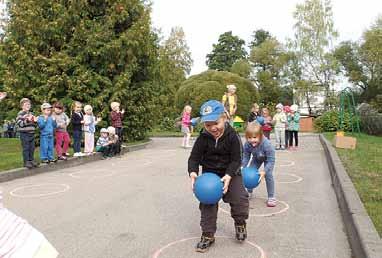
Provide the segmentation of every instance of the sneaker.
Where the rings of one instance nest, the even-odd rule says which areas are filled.
[[[33,167],[37,167],[40,165],[35,161],[34,160],[32,161],[31,162],[33,166]]]
[[[202,234],[200,242],[197,244],[196,248],[196,252],[200,252],[203,253],[207,251],[208,251],[209,247],[212,246],[213,243],[214,245],[215,239],[214,237],[210,237],[204,236]]]
[[[78,153],[74,153],[73,156],[74,157],[80,157],[81,155],[81,153],[77,152]]]
[[[50,163],[49,162],[49,160],[42,160],[41,163],[46,164]]]
[[[57,159],[53,159],[49,160],[49,163],[56,163],[57,161]]]
[[[267,201],[267,207],[275,207],[277,204],[277,200],[274,198],[269,198]]]
[[[235,223],[236,238],[237,240],[242,242],[243,240],[244,242],[247,237],[247,233],[246,226],[245,224],[240,225],[236,225]]]
[[[280,150],[280,147],[278,146],[275,147],[276,150]]]
[[[65,156],[60,156],[59,155],[58,160],[62,160],[66,161],[67,159],[67,157]]]
[[[64,156],[69,157],[70,157],[70,153],[65,153]]]
[[[26,163],[25,161],[24,167],[29,168],[27,169],[32,169],[34,167],[31,161],[27,161]]]
[[[282,150],[285,150],[285,147],[283,146],[282,145],[280,149]]]

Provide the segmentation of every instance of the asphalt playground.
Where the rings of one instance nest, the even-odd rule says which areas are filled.
[[[187,174],[187,161],[190,150],[180,149],[181,138],[156,138],[146,149],[129,153],[120,158],[105,160],[16,180],[0,184],[4,195],[4,203],[7,208],[26,219],[46,236],[59,252],[61,258],[201,258],[351,258],[351,252],[331,182],[323,149],[316,135],[300,137],[300,147],[298,151],[278,151],[276,157],[275,180],[276,196],[279,202],[276,208],[267,208],[265,204],[266,190],[264,182],[255,190],[255,198],[250,201],[250,218],[248,222],[248,241],[241,244],[234,241],[234,232],[233,221],[229,214],[229,206],[221,203],[218,219],[217,243],[205,254],[195,253],[194,247],[200,236],[198,203],[191,191]]]

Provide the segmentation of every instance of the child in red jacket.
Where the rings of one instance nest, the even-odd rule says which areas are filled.
[[[122,143],[123,125],[122,120],[123,122],[123,117],[125,112],[124,109],[120,110],[120,103],[116,102],[112,102],[111,105],[111,110],[112,108],[111,115],[111,121],[112,127],[114,127],[116,131],[116,135],[118,135],[119,142]]]

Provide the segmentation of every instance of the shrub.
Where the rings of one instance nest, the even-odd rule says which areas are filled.
[[[338,111],[334,110],[332,110],[322,114],[321,116],[315,119],[314,124],[315,129],[319,132],[333,132],[339,130],[340,130],[340,125],[339,120],[340,116]],[[350,113],[346,112],[344,114],[344,119],[343,130],[347,132],[353,131],[352,130],[352,124],[355,129],[356,127],[356,123],[358,118],[355,117],[354,116],[352,120],[351,117]]]
[[[244,118],[248,115],[252,103],[259,100],[257,91],[252,82],[235,74],[228,72],[210,70],[200,74],[192,76],[182,83],[176,95],[176,106],[180,113],[185,105],[190,104],[193,108],[193,116],[199,116],[199,108],[207,100],[213,99],[221,101],[222,97],[226,91],[226,85],[233,84],[237,86],[238,106],[237,114],[243,118]]]
[[[374,109],[371,105],[364,103],[358,107],[358,111],[360,115],[361,127],[364,132],[368,134],[375,135],[382,135],[382,113],[378,113],[376,109]]]

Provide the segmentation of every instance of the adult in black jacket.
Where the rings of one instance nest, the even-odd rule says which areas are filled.
[[[212,172],[221,177],[224,184],[223,193],[223,201],[230,204],[231,208],[231,215],[235,222],[236,237],[239,241],[243,241],[247,238],[246,225],[246,221],[248,218],[249,207],[248,194],[243,185],[240,171],[242,156],[242,145],[240,137],[237,133],[227,122],[224,107],[221,103],[215,100],[212,100],[205,103],[201,108],[201,121],[204,125],[204,129],[197,139],[195,143],[188,161],[188,170],[191,181],[192,189],[199,172],[199,166],[202,166],[202,173],[207,172]],[[216,231],[216,225],[218,209],[218,204],[212,205],[208,205],[200,203],[199,208],[201,212],[201,221],[202,237],[196,248],[197,252],[205,252],[215,241],[214,235]]]

